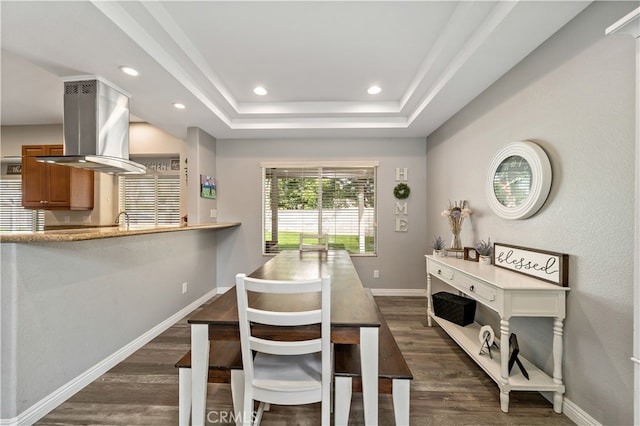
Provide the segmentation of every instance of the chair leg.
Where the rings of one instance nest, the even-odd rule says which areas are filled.
[[[188,426],[191,412],[191,399],[192,385],[192,373],[191,368],[179,368],[179,426]]]
[[[263,402],[260,402],[258,408],[254,425],[259,426],[261,422],[261,419],[263,415],[264,411],[268,411],[270,408],[270,404],[267,404]]]
[[[237,370],[233,369],[235,370],[231,370],[231,386],[233,406],[234,414],[237,426],[242,426],[242,419],[244,412],[243,408],[244,396],[244,384],[245,386],[244,371],[242,370]]]
[[[335,397],[334,420],[335,426],[346,426],[348,423],[350,408],[352,393],[352,379],[349,377],[334,377],[335,389]]]
[[[410,380],[402,379],[394,379],[392,383],[392,394],[396,426],[402,426],[409,425],[410,401]]]
[[[243,412],[241,420],[243,426],[253,426],[253,397],[251,389],[248,389],[245,382],[243,409]]]

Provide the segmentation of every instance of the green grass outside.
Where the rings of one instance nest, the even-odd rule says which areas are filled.
[[[344,249],[351,253],[356,254],[360,253],[359,248],[359,240],[358,236],[350,235],[338,235],[329,237],[329,249]],[[279,250],[295,249],[299,249],[300,233],[298,232],[293,232],[283,231],[278,233],[278,246]],[[374,237],[365,237],[365,253],[374,253]],[[270,241],[270,235],[266,235],[266,241]]]

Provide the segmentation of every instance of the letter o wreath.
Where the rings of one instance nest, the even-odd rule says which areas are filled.
[[[396,185],[393,192],[396,199],[398,199],[402,200],[408,198],[410,194],[410,189],[408,185],[404,183],[398,183],[400,184]]]

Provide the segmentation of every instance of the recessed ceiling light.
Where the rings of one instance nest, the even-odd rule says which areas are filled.
[[[253,89],[255,90],[253,90],[256,95],[263,96],[267,94],[267,90],[265,88],[261,86],[258,86]]]
[[[373,95],[378,94],[381,92],[381,88],[378,86],[374,86],[376,85],[372,86],[366,91],[370,94]]]
[[[139,74],[139,73],[136,69],[126,66],[121,66],[120,68],[122,72],[123,72],[128,75],[133,76],[138,76]]]
[[[184,104],[176,102],[177,103],[173,103],[173,106],[177,109],[184,109],[187,107]]]

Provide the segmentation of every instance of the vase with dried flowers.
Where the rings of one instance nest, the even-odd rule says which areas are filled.
[[[462,250],[462,246],[460,238],[460,234],[465,217],[469,217],[472,212],[467,206],[467,200],[462,200],[460,201],[454,201],[452,204],[449,200],[449,207],[441,213],[442,216],[447,218],[449,223],[450,228],[453,235],[451,246],[451,250]]]

